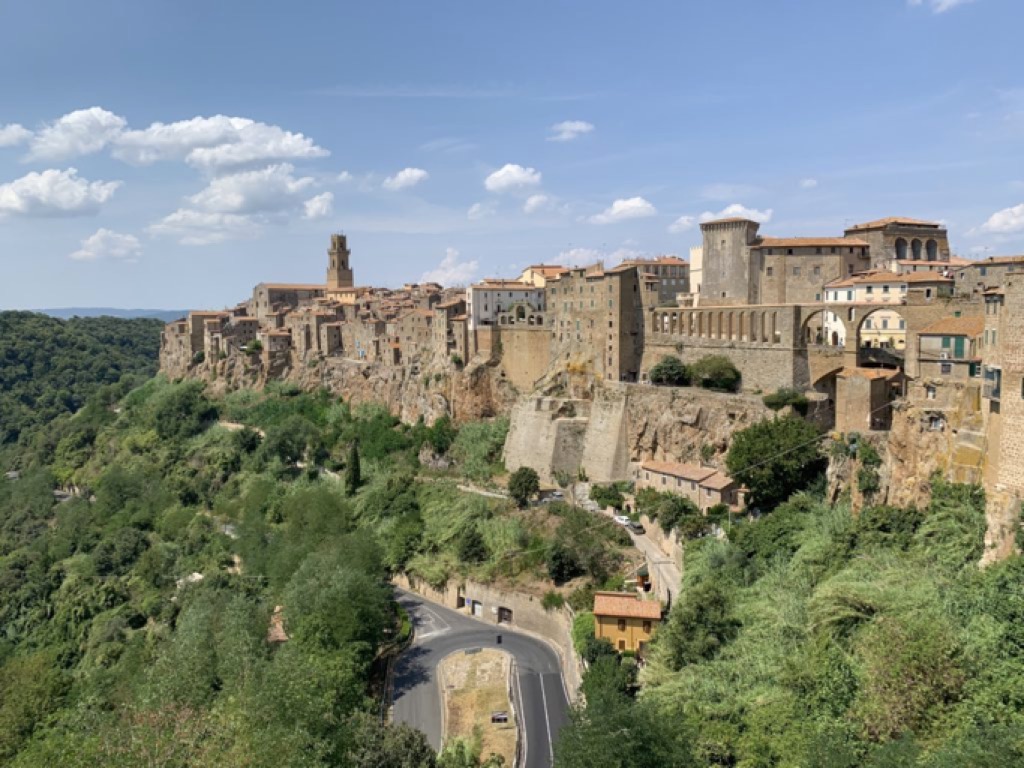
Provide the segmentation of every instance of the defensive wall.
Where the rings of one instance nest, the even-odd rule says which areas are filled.
[[[540,596],[504,590],[470,580],[451,581],[442,588],[438,589],[400,572],[394,576],[393,583],[400,588],[417,594],[427,600],[496,626],[506,626],[541,638],[549,643],[558,655],[568,698],[573,702],[579,691],[582,678],[582,665],[573,647],[571,631],[575,613],[567,606],[550,610],[543,609]]]

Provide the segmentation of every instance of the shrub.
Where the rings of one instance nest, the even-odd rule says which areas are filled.
[[[799,417],[790,416],[783,418],[763,421],[735,434],[726,459],[727,468],[734,479],[749,488],[754,502],[766,508],[773,508],[797,491],[806,488],[823,469],[819,435],[815,428]]]
[[[565,603],[564,597],[558,592],[553,590],[549,590],[543,595],[541,603],[544,610],[549,611],[558,609],[563,607]]]
[[[664,356],[659,362],[650,369],[649,378],[652,384],[664,386],[686,386],[691,379],[690,372],[678,357],[670,356]]]
[[[584,571],[575,553],[560,542],[556,540],[549,549],[546,560],[547,569],[549,576],[555,584],[562,584],[582,574]]]
[[[453,353],[450,358],[452,363],[458,368],[462,367],[464,363],[463,359],[458,353]]]
[[[765,395],[763,399],[764,404],[772,410],[777,411],[787,406],[792,406],[794,410],[802,415],[806,415],[809,407],[809,402],[805,395],[791,388],[782,388],[771,394]]]
[[[593,638],[595,633],[596,621],[594,615],[588,610],[580,613],[574,618],[571,633],[574,648],[578,654],[582,656],[585,652],[588,639]]]
[[[690,378],[704,388],[732,392],[739,390],[741,380],[741,373],[728,358],[720,355],[712,355],[703,357],[695,363],[689,367]]]
[[[590,497],[594,502],[598,504],[603,508],[612,507],[618,510],[622,510],[624,505],[624,498],[620,489],[615,483],[610,485],[596,485],[591,488]]]
[[[508,488],[510,495],[520,508],[526,507],[530,499],[539,492],[539,478],[537,473],[533,468],[523,466],[516,470],[509,479]]]

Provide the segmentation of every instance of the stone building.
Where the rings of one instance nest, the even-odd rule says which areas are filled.
[[[637,258],[623,260],[618,267],[636,267],[640,274],[657,277],[659,281],[659,303],[667,305],[676,305],[679,294],[690,294],[690,264],[685,260],[673,255],[665,255],[652,258]]]
[[[556,367],[591,372],[595,377],[608,381],[638,381],[644,346],[644,328],[645,306],[658,304],[658,277],[641,274],[635,266],[621,265],[609,271],[597,264],[590,267],[572,268],[559,277],[549,281],[547,287],[553,362]]]
[[[745,495],[738,484],[728,475],[712,467],[683,463],[652,461],[645,461],[637,468],[635,476],[637,489],[650,488],[658,491],[676,494],[692,501],[702,513],[706,514],[710,508],[719,504],[724,504],[734,511],[745,506]]]
[[[950,316],[937,321],[927,326],[919,332],[918,354],[919,360],[918,377],[960,381],[978,378],[981,374],[982,341],[985,328],[985,317],[979,316],[960,317]]]
[[[893,261],[904,261],[949,262],[951,255],[946,228],[938,223],[895,216],[855,225],[845,230],[845,235],[868,242],[872,269],[887,269]]]
[[[317,284],[259,283],[255,286],[248,314],[262,321],[271,317],[307,304],[312,304],[316,299],[324,297],[326,293],[325,285]]]
[[[1002,289],[986,294],[985,334],[982,338],[983,362],[983,411],[985,419],[988,450],[986,474],[995,490],[1012,494],[1018,498],[1024,495],[1024,274],[1008,275]]]
[[[543,312],[545,308],[545,289],[530,283],[524,283],[517,280],[495,279],[485,279],[479,283],[469,286],[466,292],[466,311],[470,332],[484,327],[494,325],[498,316],[514,304],[524,303],[530,306],[533,310]]]
[[[539,264],[537,265],[532,265],[523,270],[518,279],[519,282],[541,288],[545,287],[548,280],[559,276],[566,272],[567,268],[557,265],[551,265]]]
[[[354,276],[350,264],[351,253],[347,245],[347,237],[343,234],[333,234],[328,252],[328,266],[326,276],[326,293],[331,294],[348,293],[354,288]]]
[[[1015,272],[1024,272],[1024,256],[1006,256],[1002,257],[992,257],[979,261],[962,264],[955,269],[956,289],[958,293],[967,294],[981,294],[988,288],[1001,286],[1005,282],[1009,275]]]

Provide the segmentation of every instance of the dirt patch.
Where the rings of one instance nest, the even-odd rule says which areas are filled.
[[[507,765],[512,765],[515,753],[516,731],[508,690],[511,659],[508,654],[494,649],[454,653],[444,659],[439,666],[445,702],[445,743],[457,738],[480,745],[480,755],[485,758],[493,753],[504,757]],[[500,712],[508,714],[508,721],[504,723],[492,723],[492,714]]]

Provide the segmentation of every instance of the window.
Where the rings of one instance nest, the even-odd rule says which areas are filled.
[[[773,250],[772,248],[768,248],[766,251],[766,255],[773,255]]]
[[[866,287],[866,294],[869,295],[873,295],[874,291],[874,287],[870,285]]]
[[[652,630],[652,621],[643,621],[643,631],[648,634],[650,634]]]
[[[835,247],[832,247],[830,250],[831,254],[837,254],[837,250],[839,250]]]
[[[772,277],[774,272],[774,268],[770,266],[766,268],[766,276],[768,277]]]
[[[813,267],[813,275],[816,277],[820,277],[821,273],[821,267],[817,265]]]
[[[853,291],[848,289],[847,294],[847,301],[852,301],[853,299]]]
[[[625,631],[626,627],[626,620],[624,619],[618,619],[617,624],[618,630],[621,631]]]
[[[901,330],[905,330],[906,326],[905,320],[900,318],[899,323],[899,329]]]
[[[882,321],[882,328],[883,330],[887,330],[889,326],[889,321],[887,318],[883,318]]]
[[[618,650],[621,651],[625,651],[626,647],[626,643],[625,640],[619,640],[618,643]]]
[[[948,350],[951,345],[951,338],[947,336],[943,336],[942,339],[941,345],[944,350]]]
[[[940,370],[942,375],[947,375],[951,374],[952,368],[952,364],[948,362],[944,362],[940,364]]]
[[[887,294],[890,293],[890,285],[886,284],[882,286],[882,290],[883,294]]]
[[[864,326],[863,326],[865,330],[871,330],[872,328],[872,324],[873,322],[871,318],[869,318],[864,321]]]
[[[929,400],[935,400],[936,396],[936,387],[928,385],[930,386],[926,386],[926,398]]]

